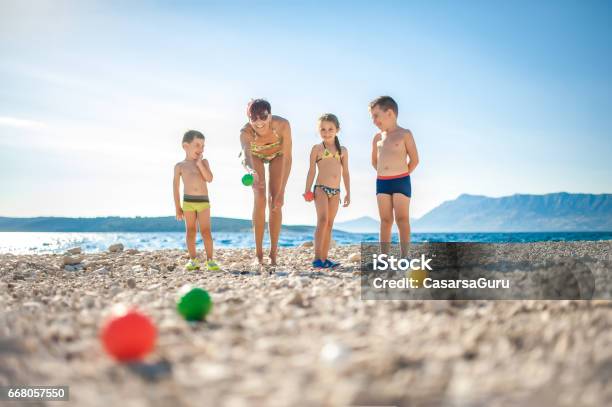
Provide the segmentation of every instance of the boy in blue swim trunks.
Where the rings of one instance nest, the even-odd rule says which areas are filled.
[[[381,131],[374,136],[372,144],[372,164],[377,172],[376,192],[380,219],[380,242],[383,247],[388,247],[391,241],[391,232],[394,219],[399,230],[401,254],[405,258],[410,240],[409,208],[411,196],[411,182],[410,175],[418,165],[419,161],[416,145],[411,131],[397,125],[398,105],[390,96],[382,96],[373,100],[369,105],[370,114],[373,122]]]
[[[174,168],[173,193],[177,220],[185,220],[186,232],[186,243],[190,258],[189,262],[184,266],[188,270],[195,270],[200,268],[196,250],[196,236],[198,223],[204,244],[207,260],[205,265],[207,270],[214,271],[220,269],[213,259],[213,244],[210,223],[210,205],[208,196],[207,183],[212,182],[213,176],[208,161],[202,157],[205,139],[201,132],[191,129],[184,134],[182,144],[186,154],[184,160],[176,164]],[[181,178],[184,186],[183,203],[181,207],[179,190]]]

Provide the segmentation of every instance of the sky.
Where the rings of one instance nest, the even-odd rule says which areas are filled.
[[[215,177],[209,188],[213,216],[251,218],[252,191],[241,184],[239,130],[246,122],[245,107],[250,98],[262,97],[271,101],[273,113],[290,120],[293,138],[293,165],[285,196],[284,222],[288,224],[315,224],[315,206],[302,200],[311,145],[321,142],[316,127],[320,113],[334,112],[341,120],[340,142],[349,149],[352,204],[338,212],[337,222],[364,216],[377,217],[374,169],[370,165],[371,139],[376,132],[367,109],[368,102],[379,95],[392,95],[399,104],[399,124],[413,131],[421,162],[412,175],[411,215],[418,218],[445,201],[466,193],[497,197],[521,193],[541,194],[555,192],[612,193],[612,180],[612,3],[604,1],[324,2],[164,2],[26,1],[2,0],[0,10],[0,216],[173,216],[172,177],[174,164],[184,158],[180,137],[188,129],[198,129],[206,135],[205,153]]]

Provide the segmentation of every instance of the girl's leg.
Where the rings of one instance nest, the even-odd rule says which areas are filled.
[[[184,211],[184,215],[186,230],[186,245],[191,259],[195,259],[197,255],[196,248],[196,240],[197,228],[196,223],[197,219],[197,215],[195,211]]]
[[[379,237],[381,245],[381,253],[387,253],[388,255],[391,239],[391,233],[393,222],[393,205],[392,196],[388,194],[377,194],[377,201],[380,219],[380,235]]]
[[[282,224],[282,207],[279,207],[274,210],[272,208],[276,199],[281,192],[283,172],[283,159],[282,156],[272,160],[269,164],[269,194],[268,198],[269,216],[269,229],[270,241],[271,243],[269,256],[271,261],[271,265],[276,265],[276,260],[278,248],[278,242]]]
[[[327,259],[330,245],[333,227],[334,220],[338,210],[340,199],[340,194],[337,194],[332,197],[328,199],[328,214],[326,232],[324,241],[323,246],[321,252],[324,259]]]
[[[327,234],[328,218],[328,199],[326,193],[319,188],[315,188],[315,204],[317,215],[317,225],[315,230],[314,253],[315,259],[319,259],[324,261],[327,257],[323,257],[323,246],[324,240]]]
[[[400,240],[400,248],[402,257],[406,256],[408,252],[408,247],[410,243],[410,234],[409,211],[410,198],[400,193],[395,193],[392,198],[393,202],[393,209],[396,223],[398,227]]]
[[[256,158],[253,158],[253,168],[258,174],[261,181],[261,187],[254,184],[252,189],[254,194],[254,202],[252,218],[254,237],[256,248],[256,255],[259,263],[263,265],[263,239],[265,227],[266,192],[266,186],[265,167],[262,161]]]
[[[198,213],[197,217],[198,219],[200,231],[202,238],[206,254],[207,260],[213,260],[213,242],[211,233],[210,220],[210,209],[206,209]]]

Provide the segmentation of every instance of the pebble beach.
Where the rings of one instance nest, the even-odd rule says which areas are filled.
[[[215,256],[223,270],[216,272],[183,270],[187,258],[182,250],[139,251],[115,245],[100,253],[83,253],[77,248],[65,254],[0,254],[0,385],[69,385],[69,402],[34,402],[27,405],[124,406],[334,406],[369,405],[428,406],[597,406],[612,405],[612,302],[608,297],[590,300],[457,301],[453,300],[367,301],[360,297],[359,245],[332,247],[330,257],[343,263],[335,270],[315,270],[309,267],[312,255],[311,247],[279,249],[279,266],[261,268],[253,262],[253,249],[218,249]],[[115,304],[134,306],[151,317],[158,330],[156,349],[140,363],[119,363],[108,356],[101,346],[98,330]],[[512,254],[517,258],[585,257],[600,276],[600,292],[611,293],[612,241],[592,242],[543,242],[512,245]],[[205,322],[187,322],[176,311],[176,294],[186,283],[208,290],[214,307]]]

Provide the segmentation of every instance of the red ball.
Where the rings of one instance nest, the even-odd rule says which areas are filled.
[[[314,200],[314,193],[310,191],[308,192],[303,194],[304,197],[306,201],[310,201]]]
[[[134,361],[139,360],[151,352],[155,345],[157,333],[155,326],[147,316],[136,310],[131,309],[121,314],[110,317],[104,324],[100,333],[100,337],[105,349],[111,356],[120,361]]]

